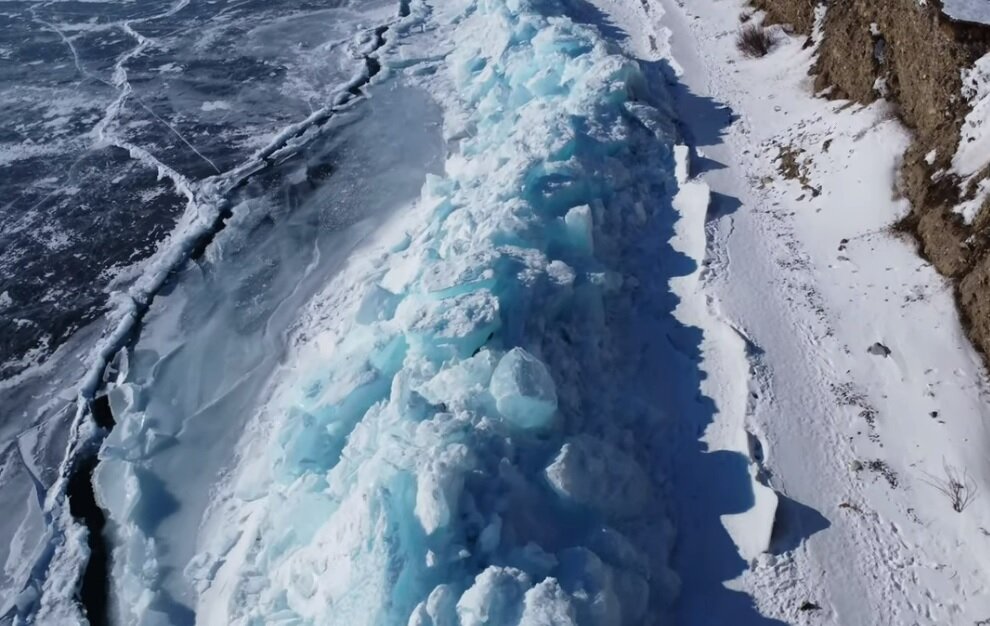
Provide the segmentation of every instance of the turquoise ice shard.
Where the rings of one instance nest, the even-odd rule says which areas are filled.
[[[593,252],[593,226],[591,212],[589,205],[582,205],[571,208],[565,215],[564,220],[568,236],[575,248],[589,254]]]
[[[496,401],[497,409],[507,421],[521,428],[528,429],[536,429],[545,427],[550,423],[557,408],[557,396],[554,382],[547,368],[541,361],[525,350],[517,347],[511,350],[503,356],[493,373],[489,391]]]

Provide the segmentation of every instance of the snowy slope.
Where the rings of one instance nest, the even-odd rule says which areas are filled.
[[[814,51],[778,32],[779,47],[763,60],[743,60],[734,45],[743,3],[702,1],[642,9],[638,3],[599,1],[643,57],[653,53],[634,44],[670,35],[669,44],[687,90],[675,90],[690,141],[697,152],[696,170],[712,189],[714,203],[706,222],[693,236],[705,238],[704,266],[695,289],[682,304],[683,315],[705,331],[705,392],[721,410],[702,437],[711,451],[744,449],[760,468],[760,477],[779,494],[779,504],[769,549],[742,568],[700,566],[688,550],[705,544],[685,520],[705,513],[690,510],[692,499],[675,500],[681,534],[673,563],[685,581],[678,613],[683,623],[719,623],[712,606],[724,583],[748,593],[761,616],[738,611],[724,616],[726,623],[938,624],[970,624],[990,616],[986,567],[989,545],[983,525],[990,503],[979,496],[960,514],[936,486],[945,484],[947,467],[978,493],[985,493],[990,470],[987,464],[987,389],[982,366],[959,327],[949,285],[889,228],[908,208],[893,192],[899,155],[909,140],[882,102],[864,109],[812,98],[807,72]],[[743,525],[722,514],[721,518],[741,552],[767,530],[757,504]],[[781,169],[781,152],[795,154],[802,173],[792,180]],[[688,478],[688,489],[720,477],[715,473],[706,479]],[[747,377],[747,388],[739,390],[740,375]]]

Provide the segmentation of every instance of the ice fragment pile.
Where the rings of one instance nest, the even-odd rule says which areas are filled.
[[[443,176],[428,176],[417,205],[401,218],[405,233],[378,259],[351,267],[326,290],[324,325],[306,328],[269,402],[246,433],[239,467],[203,527],[199,552],[184,571],[199,592],[197,619],[205,623],[376,626],[581,626],[658,623],[678,586],[667,564],[674,533],[667,518],[660,447],[666,416],[641,390],[656,390],[655,373],[641,368],[640,319],[659,306],[667,285],[651,283],[651,252],[665,244],[654,223],[676,192],[673,151],[676,135],[661,86],[648,85],[639,65],[609,47],[594,28],[575,23],[557,3],[522,0],[472,0],[436,7],[413,2],[403,28],[433,29],[448,51],[441,62],[396,43],[381,55],[389,73],[425,65],[431,94],[444,106],[444,135],[450,147]],[[146,525],[141,511],[154,504],[154,480],[119,449],[113,455],[128,474],[110,506],[122,545],[115,554],[132,623],[157,624],[154,530]],[[141,405],[121,391],[113,396],[122,441],[135,453],[170,444],[141,419]]]

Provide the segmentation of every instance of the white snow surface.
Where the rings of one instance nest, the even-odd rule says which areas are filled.
[[[663,0],[664,15],[621,1],[595,0],[623,29],[671,32],[670,46],[687,89],[677,91],[679,112],[697,153],[700,177],[712,190],[711,218],[691,231],[694,245],[703,250],[703,268],[682,296],[682,314],[704,330],[704,392],[719,409],[702,437],[712,454],[736,449],[760,468],[756,478],[776,492],[779,502],[767,551],[732,568],[711,559],[713,532],[698,532],[707,515],[694,499],[675,495],[697,493],[728,475],[700,466],[686,485],[675,482],[673,509],[679,534],[674,567],[683,580],[677,618],[689,624],[976,624],[990,616],[987,538],[984,523],[990,513],[990,500],[980,495],[961,514],[935,485],[946,484],[946,467],[973,490],[986,494],[988,479],[987,387],[984,369],[958,322],[950,285],[888,228],[909,209],[894,191],[900,155],[910,138],[883,103],[862,107],[814,98],[808,70],[815,50],[779,31],[779,43],[765,59],[742,59],[734,43],[743,2]],[[741,555],[772,519],[758,497],[742,514],[721,517]],[[780,147],[797,149],[808,182],[788,179],[779,170]],[[731,611],[723,610],[727,586],[748,596]],[[877,341],[891,350],[887,357],[868,352]],[[714,511],[725,510],[725,502],[713,501]]]
[[[942,0],[943,10],[945,14],[956,20],[986,24],[990,24],[990,0]]]

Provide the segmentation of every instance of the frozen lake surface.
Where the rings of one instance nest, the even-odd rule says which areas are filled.
[[[85,2],[54,0],[0,5],[0,192],[0,554],[0,625],[591,626],[972,623],[990,613],[981,569],[990,559],[983,527],[990,499],[977,499],[964,516],[939,499],[936,474],[954,468],[977,488],[985,487],[985,383],[944,282],[887,228],[907,209],[891,192],[908,134],[880,103],[858,108],[813,98],[804,87],[815,50],[782,32],[766,59],[742,59],[735,42],[743,0],[502,0]],[[786,144],[809,156],[795,181],[776,166]],[[970,73],[975,129],[984,91],[982,61]]]
[[[0,378],[9,376],[46,357],[80,327],[96,319],[106,309],[107,289],[124,287],[175,226],[198,182],[234,169],[282,129],[327,105],[355,69],[354,35],[395,8],[382,2],[362,2],[355,8],[345,2],[183,1],[143,0],[139,2],[5,2],[0,8],[0,100],[4,121],[0,136],[0,335]]]

